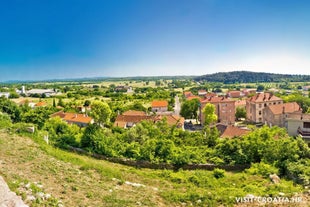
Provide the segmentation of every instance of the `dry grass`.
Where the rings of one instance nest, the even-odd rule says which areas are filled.
[[[38,182],[43,184],[45,192],[62,201],[65,206],[168,206],[159,195],[161,182],[151,179],[147,179],[134,173],[135,169],[130,168],[115,164],[97,160],[82,156],[74,155],[75,158],[94,165],[101,165],[102,172],[90,168],[88,169],[79,165],[57,159],[47,154],[35,143],[29,138],[22,137],[15,135],[9,135],[4,132],[0,132],[0,173],[10,185],[12,183],[26,180],[31,183]],[[135,183],[140,183],[146,186],[136,187],[125,183],[126,180]]]

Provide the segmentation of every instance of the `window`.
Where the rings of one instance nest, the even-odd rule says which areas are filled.
[[[264,106],[265,107],[268,105],[265,103]]]
[[[310,122],[304,122],[303,124],[303,128],[310,128]]]
[[[263,107],[262,106],[262,104],[259,104],[259,108]]]
[[[259,115],[263,114],[262,113],[262,111],[259,111]]]

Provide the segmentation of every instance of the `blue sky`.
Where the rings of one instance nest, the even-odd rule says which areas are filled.
[[[160,75],[199,75],[225,71],[245,70],[295,74],[310,74],[310,5],[310,1],[280,0],[91,0],[55,0],[51,1],[33,0],[1,0],[0,13],[0,81],[13,80],[28,80],[106,76],[137,76]]]

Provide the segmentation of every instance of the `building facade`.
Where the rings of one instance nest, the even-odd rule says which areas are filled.
[[[290,136],[300,136],[308,143],[310,143],[310,114],[295,113],[291,113],[286,115],[285,126]]]
[[[247,99],[246,102],[246,106],[247,120],[251,122],[258,123],[263,123],[263,110],[268,106],[280,104],[283,104],[283,100],[280,98],[275,96],[271,93],[259,93],[254,96]]]
[[[263,122],[267,125],[271,127],[274,126],[285,127],[285,121],[287,114],[294,113],[302,113],[302,109],[300,107],[296,102],[291,102],[293,103],[288,103],[272,105],[268,106],[267,107],[263,109]]]
[[[214,105],[215,107],[215,114],[217,115],[218,119],[217,123],[221,123],[225,124],[230,125],[235,123],[235,101],[224,97],[211,97],[200,101],[201,106],[200,107],[200,121],[203,125],[204,121],[204,118],[203,109],[207,103],[210,103]]]

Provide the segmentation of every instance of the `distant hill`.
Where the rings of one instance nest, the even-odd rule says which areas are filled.
[[[196,77],[194,80],[199,81],[221,82],[226,83],[238,83],[269,82],[277,82],[286,81],[299,82],[303,82],[310,81],[310,75],[299,75],[283,74],[265,73],[261,72],[239,71],[234,71],[232,72],[222,72],[211,74]]]

